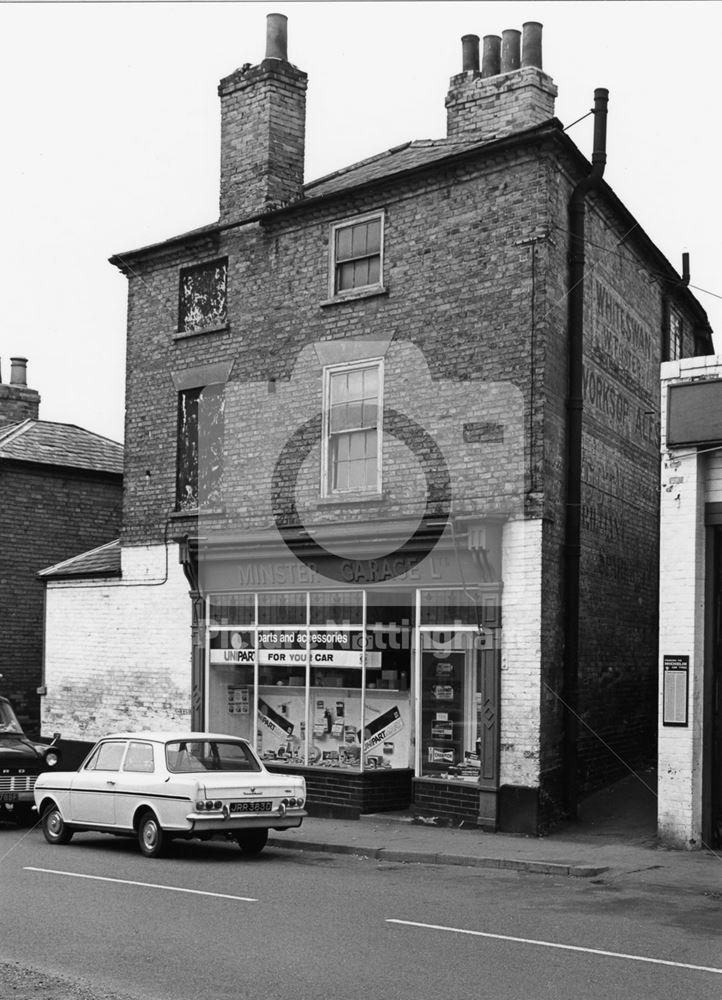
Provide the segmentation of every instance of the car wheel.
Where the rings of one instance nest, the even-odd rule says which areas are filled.
[[[42,818],[42,828],[46,841],[51,844],[66,844],[71,840],[74,831],[65,822],[59,808],[55,805],[51,805],[44,812]]]
[[[147,857],[154,858],[160,856],[166,848],[168,839],[153,811],[147,811],[141,816],[138,827],[138,841],[141,852]]]
[[[259,829],[255,830],[245,831],[237,835],[236,840],[241,850],[244,854],[255,855],[259,854],[266,845],[268,838],[268,829]]]

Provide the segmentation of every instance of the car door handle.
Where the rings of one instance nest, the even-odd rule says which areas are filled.
[[[108,779],[106,783],[108,785],[114,786],[116,783],[114,780]]]

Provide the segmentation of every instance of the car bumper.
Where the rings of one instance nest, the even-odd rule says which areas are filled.
[[[191,812],[186,817],[193,832],[202,833],[225,833],[231,831],[262,828],[279,830],[300,827],[304,818],[308,815],[304,809],[303,811],[289,811],[284,816],[276,812],[259,815],[251,815],[245,814],[224,816],[220,814],[216,816],[201,813]]]

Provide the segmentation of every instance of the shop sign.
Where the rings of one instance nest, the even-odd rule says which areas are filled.
[[[307,635],[305,631],[265,630],[258,633],[258,652],[253,647],[253,633],[237,631],[216,634],[211,641],[210,662],[214,666],[224,664],[274,666],[305,665],[308,659],[313,666],[359,668],[363,667],[363,652],[361,648],[361,633],[309,631],[307,649]],[[368,667],[379,667],[381,663],[381,652],[367,652],[366,663]],[[218,648],[222,645],[229,648]]]
[[[689,655],[663,655],[663,726],[688,726]]]
[[[259,699],[258,704],[258,713],[259,723],[275,735],[285,739],[289,737],[293,734],[294,726],[289,720],[274,709],[263,699]]]
[[[400,731],[403,727],[403,721],[398,706],[394,706],[375,719],[369,722],[364,729],[364,754],[382,744]]]

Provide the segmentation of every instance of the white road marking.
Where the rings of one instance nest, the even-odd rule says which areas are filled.
[[[257,898],[239,896],[173,886],[120,879],[80,873],[26,866],[23,870],[107,882],[185,893],[246,902],[258,902]]]
[[[432,930],[437,930],[511,942],[528,944],[561,950],[565,950],[646,963],[696,971],[707,972],[722,975],[722,968],[704,966],[629,954],[545,941],[452,927],[395,919],[387,919],[386,922]]]

